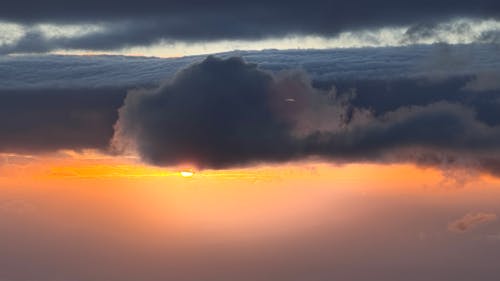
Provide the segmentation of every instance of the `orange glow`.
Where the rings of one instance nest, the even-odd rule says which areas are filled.
[[[369,182],[372,187],[375,183],[385,188],[396,187],[404,184],[406,189],[412,186],[418,186],[442,183],[451,179],[446,179],[442,172],[436,169],[419,167],[409,164],[377,164],[361,163],[338,165],[316,162],[298,162],[278,165],[266,165],[226,170],[205,170],[196,172],[196,177],[199,181],[224,180],[230,181],[234,180],[247,182],[264,181],[294,181],[298,184],[304,183],[333,182],[346,184],[351,186]],[[0,165],[0,183],[4,180],[14,179],[22,181],[33,179],[40,180],[89,179],[127,179],[153,178],[164,179],[176,176],[191,177],[195,175],[194,170],[183,165],[182,167],[168,167],[164,168],[146,165],[134,157],[113,156],[101,154],[94,151],[85,151],[81,153],[76,153],[72,151],[64,151],[58,154],[41,156],[10,154],[0,154],[0,161],[3,157],[3,165]],[[479,174],[474,177],[489,182],[499,182],[498,178],[488,175]]]
[[[145,165],[134,157],[120,157],[105,155],[90,151],[79,153],[67,151],[54,155],[36,156],[8,154],[2,155],[4,164],[0,166],[0,191],[18,192],[24,196],[40,196],[51,208],[59,209],[61,214],[70,210],[88,210],[91,205],[92,214],[81,214],[92,218],[102,216],[119,216],[125,226],[137,229],[137,224],[148,224],[144,227],[155,233],[163,233],[157,229],[168,229],[170,234],[202,233],[209,235],[237,237],[241,236],[270,235],[282,232],[291,233],[296,230],[312,227],[317,220],[308,219],[317,216],[342,221],[355,214],[365,197],[376,198],[380,196],[399,198],[418,198],[428,200],[441,200],[451,192],[470,201],[479,193],[475,187],[498,187],[499,179],[481,174],[467,181],[464,188],[456,189],[454,180],[446,178],[439,170],[406,164],[384,165],[362,163],[358,164],[340,165],[312,162],[303,162],[223,170],[209,170],[197,171],[184,167],[161,168]],[[109,212],[115,209],[116,215]]]

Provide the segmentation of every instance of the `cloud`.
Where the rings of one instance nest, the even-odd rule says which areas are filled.
[[[461,103],[444,100],[438,102],[428,101],[420,105],[397,104],[394,108],[376,114],[368,107],[356,106],[354,92],[338,92],[336,88],[322,90],[311,87],[309,80],[299,73],[287,72],[273,74],[260,70],[238,58],[221,59],[209,57],[203,61],[192,65],[179,72],[172,80],[157,89],[133,91],[127,96],[116,127],[115,142],[119,144],[132,145],[146,161],[159,165],[170,165],[189,163],[202,168],[222,168],[235,165],[244,165],[259,162],[278,162],[313,157],[318,157],[335,161],[410,161],[425,165],[431,165],[471,163],[483,168],[496,167],[489,161],[498,155],[500,147],[496,141],[500,136],[500,127],[497,119],[495,125],[488,125],[478,120],[473,109]]]
[[[113,134],[113,125],[118,116],[117,110],[121,105],[125,94],[125,90],[113,89],[94,91],[88,91],[84,89],[76,90],[52,90],[0,90],[0,152],[37,153],[55,151],[61,149],[78,149],[92,148],[104,150],[108,147],[109,140]]]
[[[500,27],[499,22],[494,20],[484,20],[480,21],[476,20],[460,19],[456,19],[456,20],[444,22],[428,22],[415,24],[409,27],[405,32],[404,36],[401,40],[406,43],[420,44],[431,43],[443,43],[466,44],[473,42],[492,42],[487,40],[492,32],[496,32]]]
[[[248,62],[258,64],[261,69],[277,72],[282,70],[301,69],[305,71],[315,84],[344,84],[348,87],[360,87],[364,84],[384,89],[388,86],[402,88],[404,81],[408,87],[413,80],[413,86],[422,88],[422,79],[430,80],[439,75],[441,81],[450,78],[471,79],[467,77],[484,72],[494,72],[500,68],[500,53],[495,46],[479,44],[446,46],[442,45],[355,49],[319,50],[289,50],[239,51],[217,54],[217,56],[225,58],[235,56],[241,56]],[[162,80],[172,78],[178,70],[204,58],[206,56],[193,56],[178,58],[132,57],[116,56],[72,56],[50,55],[25,55],[23,56],[0,56],[0,89],[101,88],[136,87],[156,85]],[[454,83],[462,83],[456,79]],[[417,97],[425,93],[411,96]],[[406,91],[401,89],[401,95]],[[395,94],[393,98],[399,98]]]
[[[191,66],[178,73],[172,82],[152,91],[138,91],[129,93],[125,101],[125,105],[120,110],[120,118],[117,124],[117,140],[131,139],[144,160],[160,165],[173,165],[183,163],[194,163],[201,167],[223,167],[252,161],[281,160],[285,161],[293,158],[296,145],[290,135],[291,123],[281,118],[272,109],[271,99],[273,80],[272,76],[257,69],[256,65],[244,63],[239,57],[223,60],[213,57],[209,57],[202,62]]]
[[[485,45],[468,46],[415,46],[400,48],[276,51],[224,53],[206,60],[199,56],[174,59],[110,56],[14,56],[0,58],[0,90],[1,106],[0,133],[5,136],[0,142],[0,151],[18,153],[40,153],[60,150],[94,148],[106,151],[114,135],[114,144],[129,145],[139,151],[145,161],[159,165],[173,165],[190,161],[204,168],[221,168],[265,162],[277,162],[314,158],[335,162],[406,162],[440,167],[446,170],[457,167],[500,174],[499,148],[496,141],[500,135],[500,106],[498,90],[476,91],[467,86],[484,73],[494,73],[500,62],[494,47]],[[444,52],[453,58],[466,58],[462,68],[442,68],[439,79],[421,63]],[[243,59],[231,58],[236,54],[242,55]],[[126,89],[130,89],[126,99]]]
[[[431,3],[424,1],[403,2],[394,0],[372,1],[363,0],[349,1],[344,0],[333,2],[325,0],[301,1],[234,1],[222,0],[214,1],[208,6],[199,1],[187,2],[178,0],[166,2],[154,0],[146,0],[142,2],[128,1],[109,1],[104,4],[100,1],[92,0],[85,1],[80,0],[69,3],[58,0],[50,0],[42,3],[19,1],[6,3],[0,12],[0,19],[22,23],[44,22],[55,23],[79,23],[110,22],[123,26],[124,30],[132,29],[131,41],[140,34],[139,30],[145,31],[142,36],[143,40],[150,40],[160,33],[164,38],[191,40],[203,40],[237,38],[259,38],[298,33],[331,35],[348,28],[355,29],[393,25],[401,25],[440,19],[447,19],[460,16],[481,17],[499,17],[500,5],[495,0],[461,1],[438,0]]]
[[[479,212],[477,213],[468,213],[463,217],[454,221],[449,223],[448,230],[452,232],[461,233],[468,231],[482,225],[490,223],[497,220],[497,215],[493,213],[487,213]]]
[[[464,87],[465,88],[462,89],[467,90],[480,92],[500,90],[500,72],[483,72],[485,73],[480,73],[476,75],[474,79],[469,81]]]
[[[500,29],[500,22],[494,19],[480,18],[445,18],[438,21],[409,22],[397,25],[379,25],[354,28],[353,24],[341,29],[337,27],[322,31],[302,29],[305,25],[296,30],[291,26],[281,27],[277,25],[267,29],[259,28],[254,30],[248,26],[243,29],[227,29],[227,25],[218,27],[208,23],[202,28],[215,29],[208,32],[198,31],[199,25],[183,30],[184,18],[176,20],[162,18],[153,20],[128,20],[93,23],[69,24],[65,23],[55,24],[38,23],[30,24],[18,24],[10,22],[0,22],[0,28],[5,34],[0,39],[0,54],[27,53],[42,53],[56,51],[74,52],[78,50],[109,52],[133,52],[134,48],[141,47],[145,49],[170,49],[177,44],[184,44],[185,52],[206,53],[214,48],[232,50],[231,46],[236,45],[244,49],[276,48],[280,49],[303,48],[348,48],[402,46],[418,44],[431,44],[442,43],[451,44],[496,43],[496,34]],[[217,17],[215,25],[219,25],[221,19]],[[202,43],[203,47],[196,43]]]

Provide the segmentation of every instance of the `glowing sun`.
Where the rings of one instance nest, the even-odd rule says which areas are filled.
[[[182,177],[192,177],[194,174],[194,172],[190,171],[181,171],[180,174]]]

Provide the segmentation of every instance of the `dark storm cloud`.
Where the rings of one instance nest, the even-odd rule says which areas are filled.
[[[433,1],[416,1],[406,2],[391,0],[372,1],[360,0],[349,1],[343,0],[335,1],[315,0],[306,2],[277,0],[271,1],[235,1],[221,0],[211,1],[209,6],[205,1],[167,1],[147,0],[139,2],[135,1],[108,1],[104,2],[95,0],[85,1],[81,0],[73,1],[51,0],[42,2],[21,0],[23,1],[10,1],[4,4],[0,13],[0,18],[21,21],[55,21],[94,20],[120,19],[156,17],[179,27],[179,35],[185,30],[190,31],[194,35],[209,35],[219,29],[230,31],[241,30],[242,34],[252,33],[271,28],[271,30],[280,29],[288,31],[336,32],[340,27],[373,24],[381,24],[402,22],[423,19],[464,15],[489,16],[498,16],[500,6],[496,0],[460,1],[441,0]],[[231,21],[232,25],[227,25]]]
[[[239,57],[222,60],[213,57],[209,57],[201,63],[192,65],[176,75],[174,82],[150,93],[146,90],[129,94],[121,111],[118,126],[118,134],[123,137],[132,139],[141,155],[149,162],[162,165],[171,165],[185,162],[207,167],[220,167],[252,161],[288,160],[295,149],[290,133],[291,125],[276,116],[271,107],[273,77],[259,70],[252,64],[245,64]]]
[[[117,118],[117,110],[121,105],[125,94],[125,90],[108,90],[102,89],[98,91],[92,90],[61,90],[52,89],[48,90],[0,90],[0,152],[37,153],[55,151],[61,149],[84,149],[89,148],[105,150],[108,146],[109,140],[113,134],[113,125]]]
[[[462,1],[439,0],[435,1],[406,1],[384,0],[378,1],[356,0],[329,1],[325,0],[303,1],[226,1],[211,1],[209,6],[202,1],[159,1],[153,0],[139,1],[66,1],[54,0],[49,2],[27,1],[16,1],[3,4],[0,13],[0,20],[12,21],[29,26],[38,23],[74,24],[85,23],[96,23],[102,25],[104,29],[91,34],[81,35],[77,34],[72,38],[44,38],[35,30],[28,31],[18,42],[0,49],[1,53],[43,52],[55,49],[78,49],[107,50],[133,46],[146,46],[161,40],[197,42],[230,39],[259,39],[296,34],[331,36],[345,30],[369,29],[386,26],[412,25],[403,41],[410,43],[417,39],[435,36],[434,23],[460,17],[485,18],[497,18],[500,14],[500,5],[496,0]],[[467,32],[469,27],[465,24],[447,27],[450,32]],[[485,34],[483,38],[487,39],[491,37]]]
[[[362,96],[354,88],[349,91],[340,89],[321,90],[310,86],[310,82],[303,74],[290,72],[274,75],[258,69],[253,65],[236,58],[224,60],[210,57],[200,63],[195,64],[183,70],[170,82],[154,90],[135,91],[129,94],[122,109],[117,127],[116,139],[126,144],[132,143],[145,160],[158,165],[172,165],[182,163],[191,163],[203,168],[217,168],[261,162],[275,162],[312,157],[318,157],[335,161],[407,161],[435,165],[454,163],[479,166],[487,169],[491,164],[488,159],[499,157],[500,116],[475,113],[486,108],[468,92],[462,92],[463,85],[470,79],[447,80],[436,86],[435,82],[419,88],[418,84],[426,81],[402,82],[399,90],[414,90],[406,94],[409,99],[390,100],[399,93],[398,89],[394,92],[374,87]],[[427,92],[427,96],[410,98],[420,92]],[[493,99],[498,98],[498,91],[489,96]],[[372,95],[373,101],[367,101],[368,95]],[[498,109],[499,103],[490,106]]]

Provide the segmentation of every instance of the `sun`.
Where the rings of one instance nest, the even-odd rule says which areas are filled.
[[[182,177],[192,177],[194,174],[194,172],[190,171],[181,171],[180,174]]]

